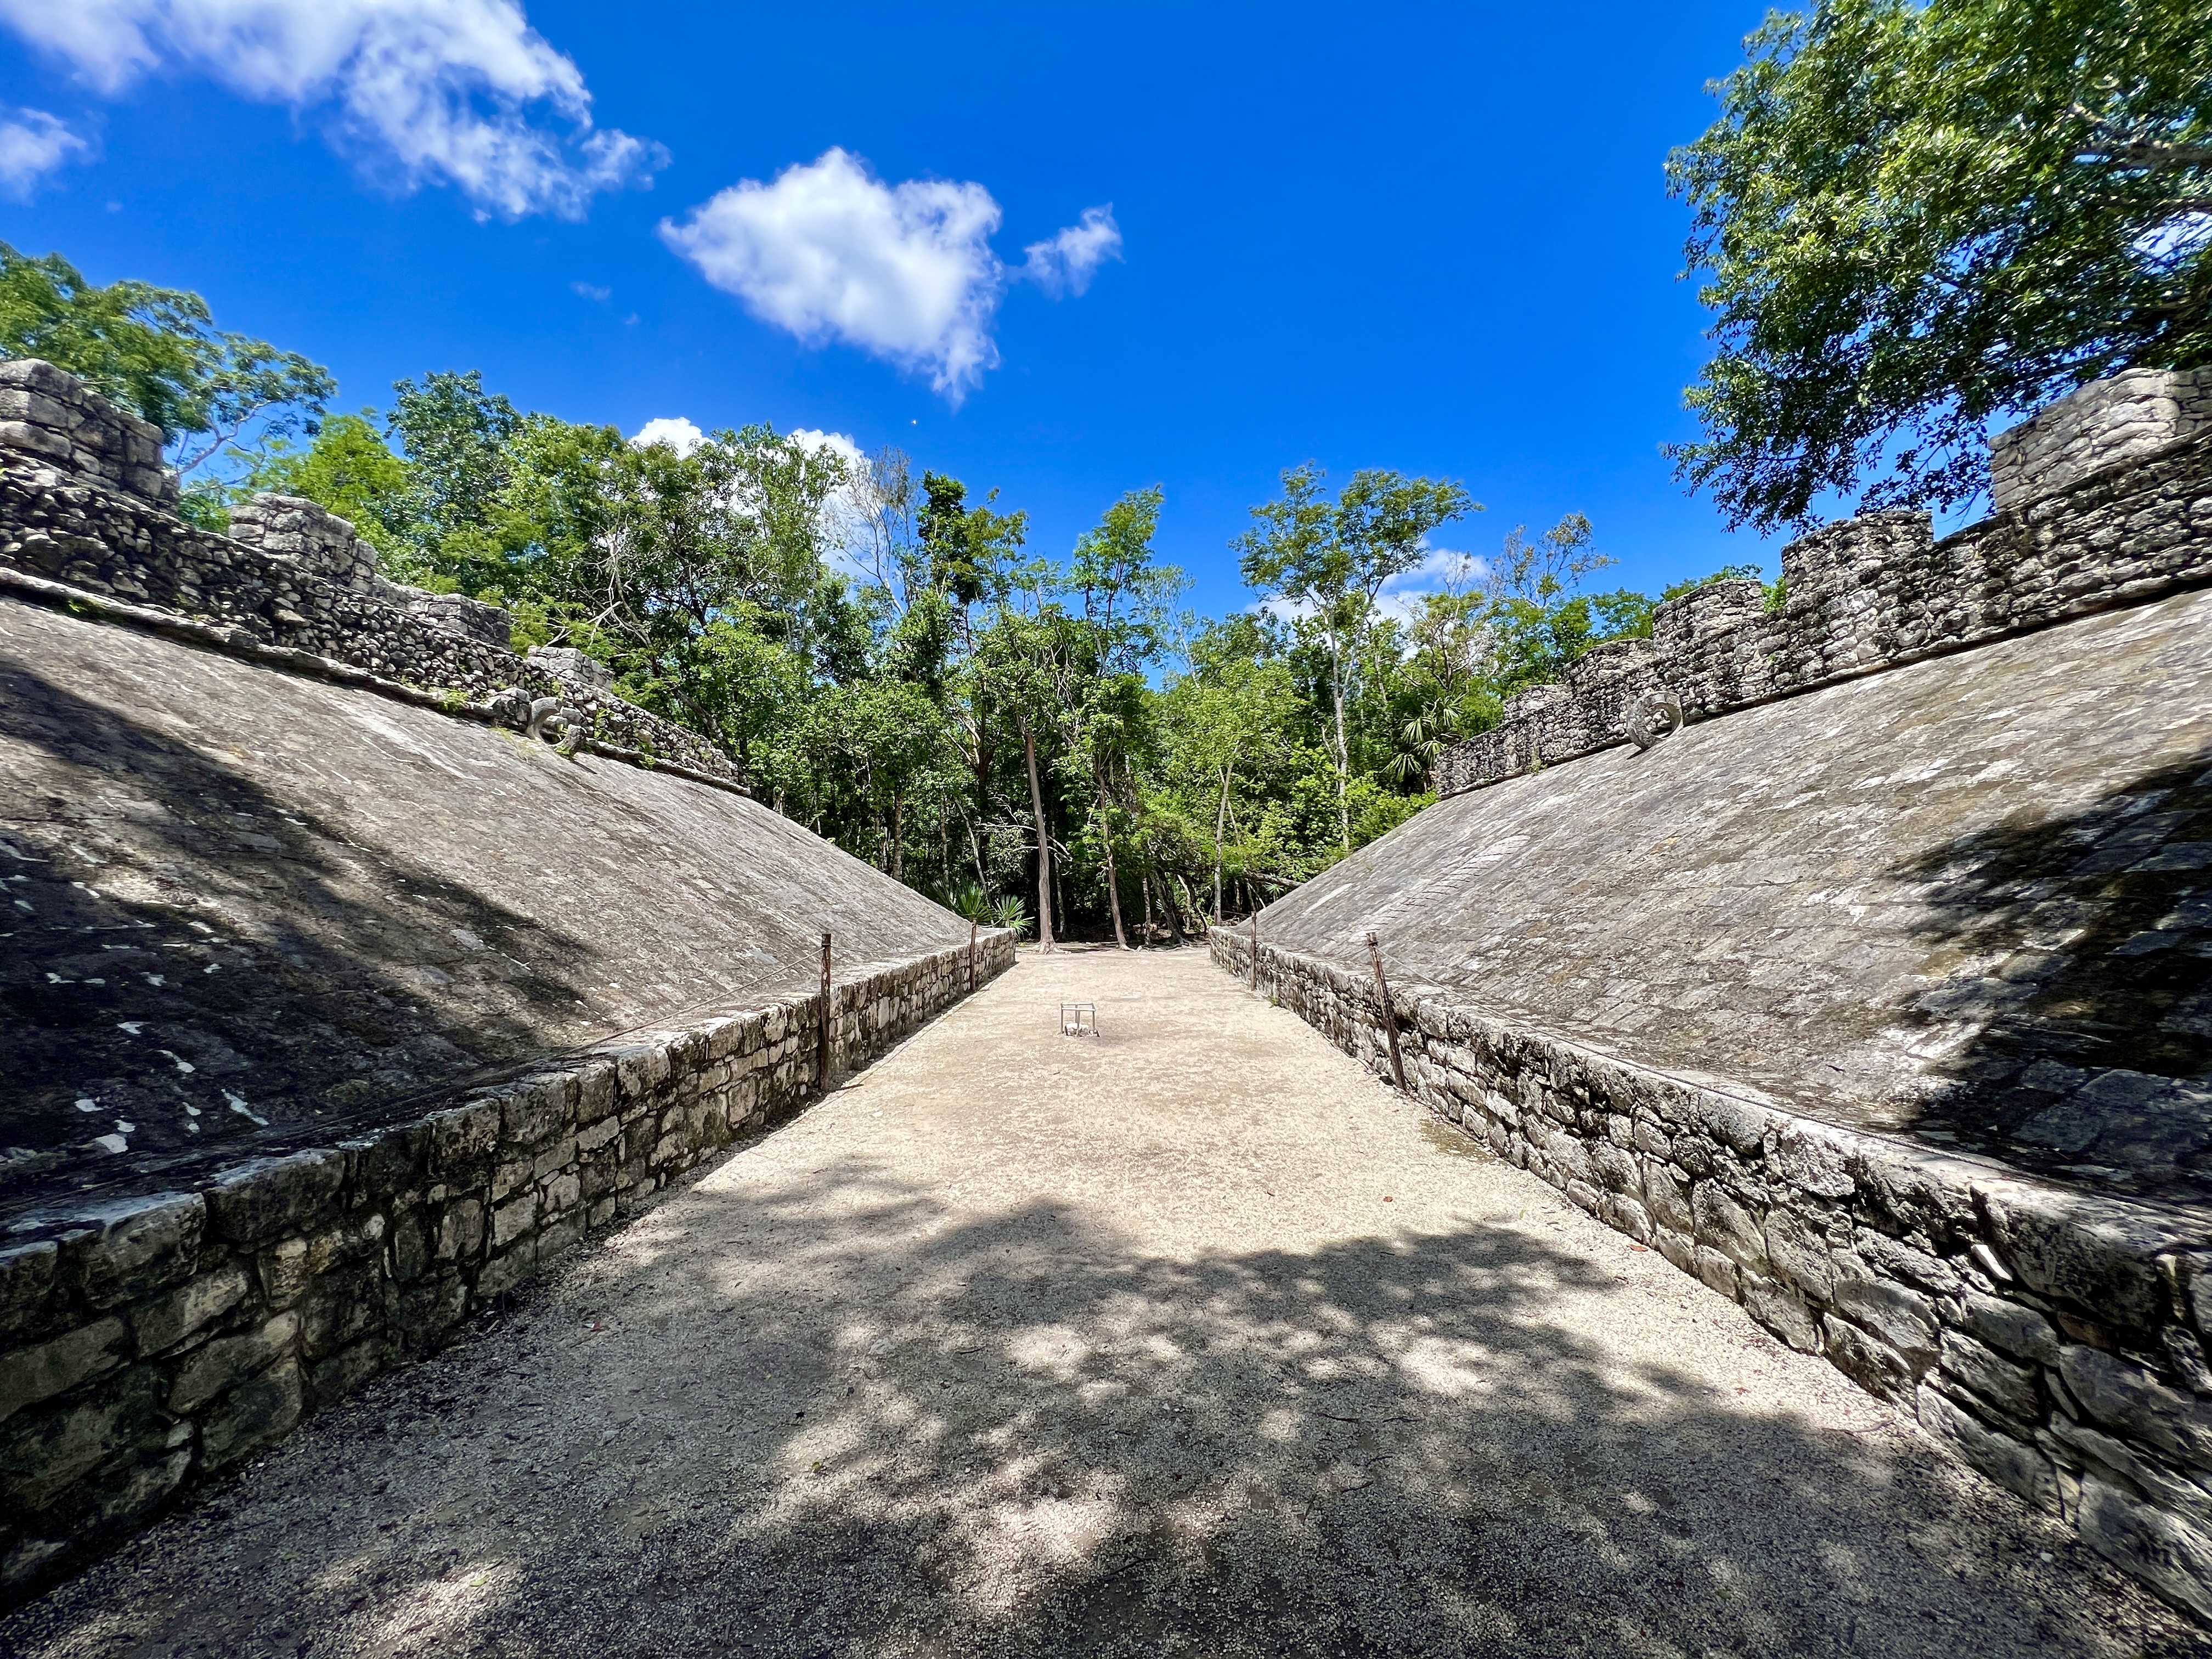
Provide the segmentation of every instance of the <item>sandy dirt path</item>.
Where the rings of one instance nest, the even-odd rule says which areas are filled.
[[[1759,1333],[1737,1310],[1437,1123],[1192,951],[1036,955],[820,1104],[579,1256],[437,1358],[386,1377],[0,1629],[0,1652],[25,1655],[525,1656],[1137,1654],[2115,1655],[2212,1652],[2193,1627],[2002,1492],[1942,1459],[1904,1419]],[[1097,1039],[1057,1036],[1057,1003],[1097,1001]]]

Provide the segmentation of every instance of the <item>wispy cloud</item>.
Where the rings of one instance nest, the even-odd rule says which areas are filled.
[[[1122,239],[1109,204],[1085,210],[1077,225],[1061,228],[1052,238],[1025,246],[1026,261],[1021,273],[1056,297],[1063,293],[1079,295],[1085,292],[1097,267],[1107,259],[1121,258]]]
[[[885,184],[860,158],[835,147],[812,162],[792,166],[770,182],[744,179],[659,228],[664,240],[714,285],[738,297],[755,316],[815,345],[839,340],[928,379],[933,388],[957,405],[1000,360],[990,330],[1009,275],[989,244],[1001,221],[1001,209],[983,185],[938,180]],[[1029,251],[1041,283],[1049,270],[1057,289],[1080,293],[1100,260],[1120,249],[1120,235],[1107,209],[1093,209],[1075,226]]]
[[[58,118],[42,110],[0,106],[0,197],[26,200],[40,179],[72,160],[89,154],[90,143]]]
[[[514,0],[0,0],[0,21],[44,52],[69,64],[84,84],[112,96],[158,70],[192,70],[253,100],[328,112],[333,135],[374,173],[405,190],[438,180],[458,187],[481,216],[514,218],[540,213],[577,219],[597,192],[648,180],[667,157],[659,144],[592,124],[590,95],[578,66],[532,28]]]
[[[571,283],[572,290],[580,297],[603,303],[611,299],[612,291],[611,288],[578,280]]]

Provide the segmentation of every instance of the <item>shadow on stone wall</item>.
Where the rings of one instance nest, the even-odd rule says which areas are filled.
[[[2142,1182],[2212,1182],[2212,751],[2133,780],[2081,811],[1960,838],[1894,872],[1921,884],[1934,918],[1918,929],[1949,977],[1907,1005],[1908,1019],[1936,1045],[1933,1073],[1944,1082],[1918,1122],[2034,1164],[2108,1166],[2133,1173]]]
[[[129,1146],[131,1164],[223,1149],[307,1124],[326,1136],[347,1120],[383,1117],[416,1094],[528,1059],[574,1037],[592,947],[381,849],[363,849],[295,803],[277,799],[210,754],[76,696],[13,659],[0,655],[0,702],[7,738],[29,757],[27,772],[0,767],[0,871],[13,929],[0,962],[0,1145],[48,1153],[114,1133]],[[53,1160],[15,1159],[0,1198],[37,1187]],[[126,1160],[102,1157],[81,1175],[118,1174]]]
[[[26,1659],[131,1638],[139,1651],[223,1650],[250,1631],[279,1652],[903,1654],[1334,1654],[1846,1652],[1933,1655],[2195,1650],[2147,1595],[1934,1449],[1760,1413],[1669,1364],[1627,1368],[1553,1313],[1561,1289],[1632,1297],[1595,1262],[1503,1226],[1180,1261],[1146,1255],[1079,1212],[1046,1206],[982,1218],[941,1204],[860,1155],[761,1190],[658,1211],[495,1328],[332,1409],[245,1484],[130,1546],[0,1629]],[[1714,1343],[1764,1340],[1716,1302]]]

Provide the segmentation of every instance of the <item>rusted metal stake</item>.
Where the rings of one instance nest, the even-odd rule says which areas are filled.
[[[833,1014],[831,992],[831,932],[824,930],[821,937],[820,1017],[817,1032],[817,1089],[820,1095],[826,1097],[831,1083],[831,1032]]]
[[[976,988],[976,954],[978,924],[971,919],[971,930],[968,954],[968,991],[971,995]]]
[[[1377,933],[1370,930],[1365,937],[1373,964],[1393,1070],[1401,1093],[1408,1093],[1396,1027],[1395,1014],[1379,951],[1379,944]]]
[[[1260,933],[1257,911],[1250,917],[1251,945],[1250,984],[1255,992],[1258,988],[1260,968]]]

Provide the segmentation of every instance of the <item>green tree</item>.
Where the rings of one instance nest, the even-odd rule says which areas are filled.
[[[374,410],[326,418],[309,447],[301,449],[280,438],[271,441],[237,482],[240,494],[264,491],[309,499],[354,524],[358,533],[377,550],[380,561],[391,570],[407,544],[391,526],[404,520],[412,482],[407,463],[388,447],[376,425]]]
[[[2198,0],[1825,0],[1811,12],[1775,15],[1747,42],[1748,61],[1717,86],[1720,120],[1670,160],[1671,185],[1694,213],[1687,257],[1717,319],[1718,352],[1686,397],[1706,435],[1674,452],[1681,477],[1712,492],[1733,524],[1806,525],[1821,494],[1862,492],[1864,507],[1963,503],[1985,487],[1987,423],[2128,366],[2185,368],[2212,363],[2212,27]]]
[[[1352,769],[1346,715],[1352,672],[1384,584],[1417,567],[1426,555],[1426,536],[1439,526],[1480,508],[1461,484],[1372,468],[1357,471],[1333,503],[1322,493],[1325,471],[1315,462],[1283,472],[1281,498],[1250,510],[1256,523],[1235,542],[1244,580],[1272,599],[1308,609],[1325,642],[1328,656],[1341,848],[1347,853],[1352,845],[1349,793]]]
[[[239,448],[314,432],[337,384],[328,371],[305,357],[246,335],[216,329],[207,303],[197,294],[125,278],[105,287],[94,284],[58,252],[34,258],[0,241],[0,357],[45,359],[161,429],[171,460],[185,479],[187,510],[196,517],[219,515],[225,492],[219,469],[227,459],[250,464],[251,451]]]

